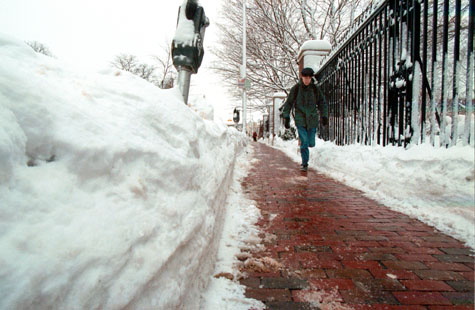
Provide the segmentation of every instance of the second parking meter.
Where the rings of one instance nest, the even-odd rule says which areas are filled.
[[[203,43],[206,27],[209,26],[209,21],[205,14],[203,7],[199,6],[196,0],[189,0],[179,8],[177,27],[176,33],[171,48],[173,63],[178,72],[178,84],[182,92],[184,98],[185,104],[187,104],[191,75],[197,73],[203,59],[204,53]]]
[[[237,124],[238,124],[240,120],[240,116],[239,112],[235,107],[233,114],[233,121]]]

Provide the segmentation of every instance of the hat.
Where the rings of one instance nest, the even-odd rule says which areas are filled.
[[[307,67],[305,68],[301,71],[301,75],[304,76],[308,76],[312,77],[314,74],[314,72],[312,68]]]

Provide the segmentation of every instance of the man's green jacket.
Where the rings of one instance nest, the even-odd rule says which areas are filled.
[[[302,80],[291,88],[290,92],[283,106],[282,114],[284,118],[290,118],[290,113],[293,107],[295,111],[295,115],[294,117],[296,126],[303,126],[308,129],[313,128],[318,128],[320,113],[322,113],[321,117],[328,117],[328,108],[321,92],[317,88],[312,78],[311,83],[307,86],[303,84]]]

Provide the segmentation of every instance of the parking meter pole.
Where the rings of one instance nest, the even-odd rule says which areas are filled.
[[[186,104],[188,104],[188,100],[190,85],[192,71],[189,68],[181,66],[178,69],[178,85],[183,96],[184,102]]]

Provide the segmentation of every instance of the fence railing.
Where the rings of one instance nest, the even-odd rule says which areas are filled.
[[[353,29],[344,35],[339,46],[327,57],[317,75],[318,84],[326,95],[329,106],[329,131],[320,133],[340,145],[356,143],[404,146],[429,141],[434,145],[449,146],[459,143],[468,144],[474,141],[473,117],[474,67],[474,0],[387,0],[366,10]]]

